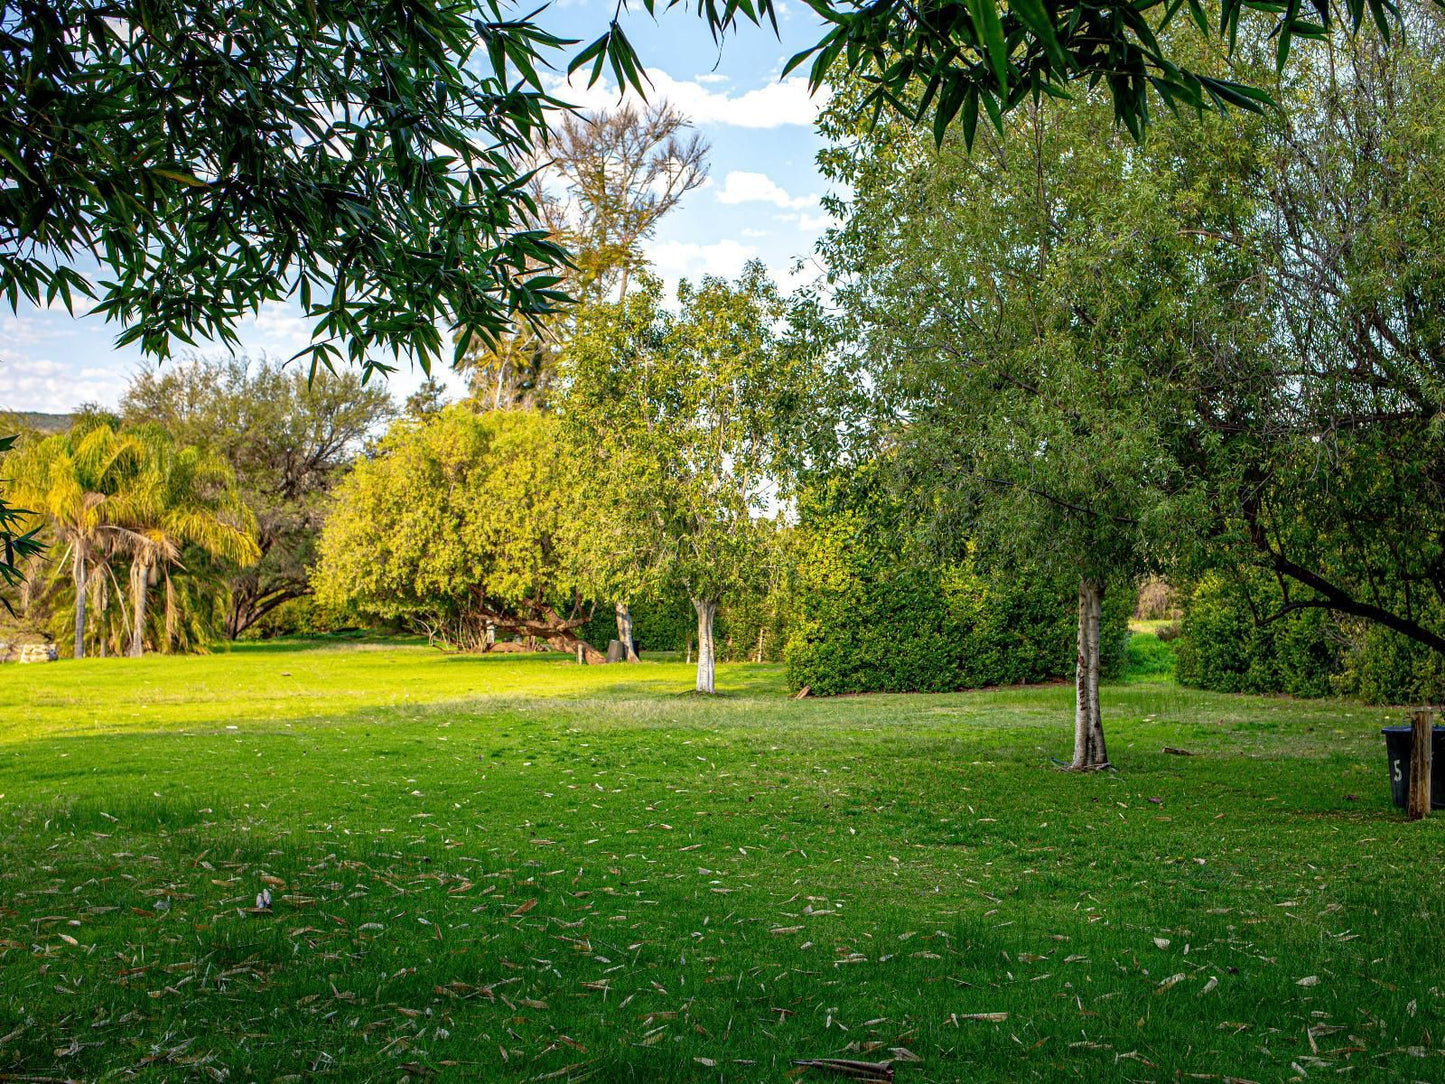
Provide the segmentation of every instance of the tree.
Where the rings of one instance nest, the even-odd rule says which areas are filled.
[[[1301,49],[1276,91],[1284,112],[1261,122],[1263,149],[1256,171],[1244,175],[1257,210],[1223,235],[1261,254],[1256,349],[1218,354],[1193,388],[1200,407],[1179,453],[1189,472],[1205,485],[1211,546],[1205,564],[1226,567],[1243,586],[1265,579],[1267,590],[1246,593],[1262,625],[1301,610],[1322,609],[1376,626],[1406,649],[1445,655],[1445,449],[1439,424],[1445,354],[1445,244],[1437,224],[1445,210],[1445,80],[1440,65],[1445,26],[1438,8],[1413,9],[1405,41],[1388,51],[1370,39],[1338,39],[1328,48]]]
[[[487,627],[538,638],[563,651],[581,650],[588,662],[604,662],[604,656],[578,637],[575,630],[591,617],[579,580],[562,540],[565,522],[576,513],[576,484],[567,459],[559,455],[553,418],[529,410],[477,413],[452,405],[430,419],[397,421],[371,457],[358,461],[336,490],[321,541],[314,583],[321,603],[409,624],[437,639],[471,649],[488,647]]]
[[[179,615],[170,571],[181,564],[187,548],[242,568],[261,557],[255,538],[256,518],[240,499],[231,470],[219,456],[192,446],[181,447],[167,431],[152,423],[129,432],[141,447],[132,474],[115,500],[111,515],[123,532],[123,544],[130,554],[129,584],[132,613],[129,655],[139,658],[144,652],[147,601],[150,588],[158,576],[166,589],[165,631],[161,642],[169,652],[175,642]]]
[[[714,621],[719,603],[754,571],[762,530],[753,522],[774,492],[769,472],[774,456],[774,405],[789,385],[789,357],[777,329],[785,314],[783,301],[759,264],[753,263],[734,284],[710,277],[695,287],[684,283],[678,291],[678,313],[664,308],[660,284],[652,279],[620,302],[588,307],[568,345],[563,364],[566,393],[560,413],[579,460],[588,464],[584,509],[603,518],[617,544],[596,546],[587,562],[599,575],[641,590],[672,580],[687,589],[698,618],[698,692],[715,692]]]
[[[260,560],[248,567],[230,569],[230,599],[224,633],[232,640],[287,602],[310,594],[309,574],[330,491],[366,439],[393,413],[392,401],[383,389],[365,387],[358,374],[320,372],[308,380],[307,374],[264,359],[233,358],[226,360],[194,360],[162,370],[144,370],[135,377],[122,399],[122,413],[131,424],[154,422],[166,429],[180,445],[192,445],[221,457],[234,473],[243,503],[255,514]]]
[[[87,584],[95,562],[120,533],[113,514],[116,500],[142,451],[134,437],[118,432],[109,424],[101,422],[42,439],[13,454],[6,464],[12,472],[17,496],[44,518],[59,543],[66,548],[74,597],[74,658],[85,657]]]
[[[1257,326],[1249,310],[1254,261],[1199,237],[1217,235],[1220,223],[1252,206],[1233,181],[1231,166],[1253,146],[1246,135],[1227,156],[1224,132],[1190,121],[1187,131],[1198,146],[1183,168],[1165,122],[1143,149],[1115,131],[1105,96],[1080,91],[1074,101],[1033,102],[1008,117],[1002,134],[980,133],[970,153],[964,133],[950,134],[940,147],[898,124],[859,134],[843,99],[831,125],[842,141],[828,168],[854,191],[846,223],[824,246],[860,369],[879,409],[879,432],[921,503],[938,549],[960,553],[972,544],[983,563],[1075,574],[1078,586],[1074,770],[1093,770],[1109,766],[1099,700],[1101,620],[1106,591],[1132,589],[1137,577],[1167,559],[1164,530],[1193,492],[1171,440],[1192,408],[1181,373],[1195,370],[1206,348]]]
[[[698,135],[685,135],[691,124],[664,101],[641,109],[627,103],[614,111],[564,116],[542,151],[530,184],[540,227],[572,254],[572,264],[561,283],[575,302],[583,304],[626,293],[631,277],[646,264],[640,246],[688,192],[706,182],[708,146]],[[571,322],[570,312],[562,311],[545,320],[522,325],[495,341],[478,339],[466,358],[476,399],[494,409],[511,406],[546,407],[559,351]]]

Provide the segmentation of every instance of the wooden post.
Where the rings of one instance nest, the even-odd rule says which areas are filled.
[[[1409,783],[1407,798],[1407,819],[1414,821],[1425,818],[1430,812],[1433,733],[1433,713],[1426,709],[1412,711],[1412,740]]]
[[[576,657],[578,665],[586,665],[585,650],[583,644],[579,641],[576,647]]]

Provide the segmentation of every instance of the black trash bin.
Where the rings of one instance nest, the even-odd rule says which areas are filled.
[[[1409,724],[1381,728],[1386,741],[1390,783],[1394,805],[1406,809],[1410,778],[1413,729]],[[1445,726],[1437,725],[1433,728],[1431,785],[1431,809],[1445,809]]]

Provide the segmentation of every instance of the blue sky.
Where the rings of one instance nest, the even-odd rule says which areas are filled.
[[[669,281],[708,273],[734,275],[747,259],[762,259],[785,285],[796,261],[809,255],[826,222],[817,200],[826,189],[814,163],[822,143],[812,124],[820,102],[809,98],[802,75],[779,81],[786,59],[821,36],[815,15],[795,0],[782,0],[779,40],[770,29],[747,27],[717,46],[686,0],[681,8],[652,18],[638,11],[625,17],[624,26],[647,66],[655,88],[650,98],[664,98],[689,117],[711,145],[711,176],[707,186],[693,192],[662,225],[648,249],[656,270]],[[115,327],[95,318],[24,307],[17,314],[0,307],[0,409],[64,412],[85,401],[114,406],[133,372],[147,363],[137,349],[114,347]],[[241,326],[242,352],[288,358],[307,343],[310,329],[293,307],[276,304]],[[542,20],[554,31],[588,41],[604,30],[615,4],[584,0],[557,0]],[[591,109],[617,104],[617,87],[610,82],[592,88],[562,87],[562,96]],[[400,399],[423,379],[419,372],[400,371],[389,382]]]

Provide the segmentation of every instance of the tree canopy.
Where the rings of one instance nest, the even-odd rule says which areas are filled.
[[[121,411],[127,423],[159,423],[181,444],[202,447],[222,457],[234,472],[243,500],[256,517],[260,561],[249,567],[230,569],[226,634],[233,640],[284,603],[310,594],[309,575],[330,492],[352,459],[394,411],[392,401],[383,389],[365,386],[356,372],[306,374],[266,359],[233,358],[228,360],[193,360],[182,364],[141,371],[122,396]]]
[[[558,455],[554,419],[533,411],[494,411],[479,415],[458,404],[422,420],[407,419],[395,423],[372,457],[360,460],[338,488],[322,538],[314,582],[321,602],[413,626],[444,642],[474,648],[487,644],[487,626],[547,641],[568,651],[579,645],[575,631],[591,614],[563,538],[567,519],[575,514],[576,488],[567,460]],[[600,653],[582,644],[590,661],[601,661]]]

